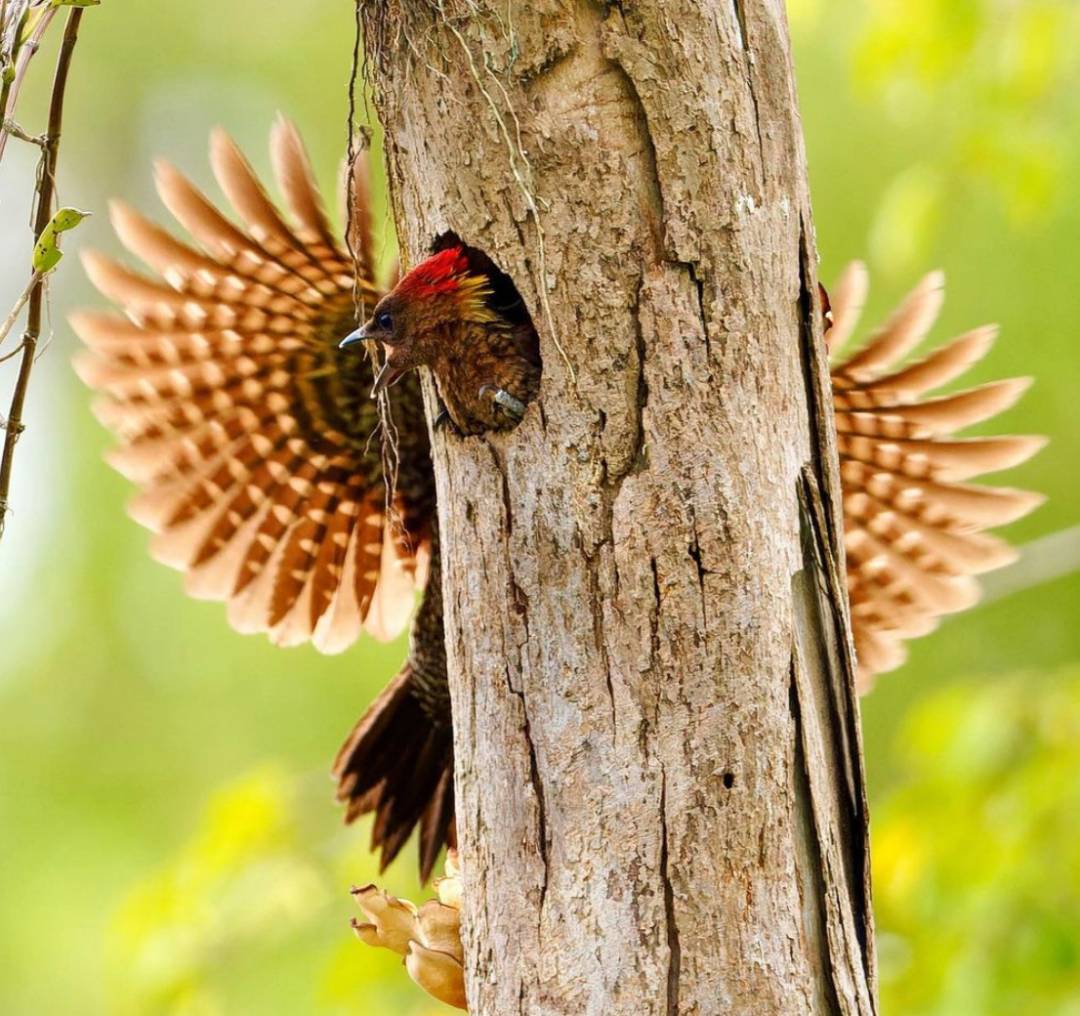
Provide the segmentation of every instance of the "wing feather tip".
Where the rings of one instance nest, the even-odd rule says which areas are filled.
[[[930,271],[925,275],[921,283],[921,288],[925,288],[929,290],[943,291],[946,283],[946,277],[943,269],[939,268]]]
[[[320,652],[338,654],[358,639],[368,620],[373,631],[388,623],[396,630],[381,632],[386,637],[397,634],[411,612],[414,597],[392,596],[398,582],[384,582],[385,616],[362,618],[355,602],[351,608],[356,617],[321,617],[315,622],[272,625],[265,596],[252,597],[223,588],[218,578],[190,565],[196,555],[186,537],[170,524],[177,494],[163,487],[142,467],[134,468],[123,442],[105,457],[122,474],[145,485],[128,504],[128,516],[156,535],[151,541],[151,557],[185,573],[186,590],[195,598],[227,601],[229,624],[240,633],[265,633],[279,645],[311,641]],[[231,224],[188,178],[169,161],[160,157],[153,161],[154,182],[163,203],[207,251],[206,257],[219,260],[230,256]],[[141,323],[113,314],[115,334],[110,331],[110,322],[99,310],[72,314],[72,327],[89,348],[76,355],[73,369],[83,382],[101,391],[127,355],[137,353]],[[211,165],[217,177],[222,169],[245,204],[272,233],[281,210],[267,195],[236,142],[220,125],[210,131]],[[104,253],[88,249],[79,255],[93,284],[109,298],[138,306],[155,296],[140,287],[143,280],[149,286],[152,280]],[[303,223],[321,228],[319,196],[296,123],[279,110],[271,127],[271,139],[278,138],[293,172],[307,171],[310,190],[292,198],[313,208]],[[157,250],[152,242],[160,229],[127,203],[116,198],[108,203],[109,217],[122,244],[142,258],[140,249]],[[129,437],[144,433],[146,420],[126,408],[120,390],[117,398],[95,399],[95,414],[111,429]],[[223,233],[222,251],[218,251],[215,230]],[[151,265],[154,285],[158,283],[157,265]],[[365,160],[361,158],[358,175],[363,173]]]

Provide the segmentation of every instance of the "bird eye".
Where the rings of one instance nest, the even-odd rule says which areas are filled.
[[[386,311],[380,313],[377,319],[377,324],[380,329],[388,331],[392,330],[392,316],[390,312]]]

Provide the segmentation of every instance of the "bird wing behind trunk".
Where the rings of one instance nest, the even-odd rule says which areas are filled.
[[[1018,519],[1043,501],[1040,495],[1010,488],[968,484],[965,480],[1020,464],[1042,447],[1044,439],[1030,436],[955,437],[959,430],[991,418],[1009,408],[1028,386],[1028,379],[1010,379],[931,398],[923,396],[959,377],[984,356],[996,336],[995,327],[976,328],[914,362],[900,363],[923,340],[938,316],[944,295],[941,273],[926,276],[893,314],[858,350],[834,363],[832,377],[843,499],[849,592],[861,690],[868,690],[873,675],[899,666],[906,657],[905,640],[932,632],[940,616],[965,609],[978,601],[980,589],[974,576],[1011,562],[1016,554],[1007,543],[983,531]],[[865,268],[857,263],[850,265],[833,290],[826,340],[833,353],[843,345],[858,321],[867,288]]]
[[[435,491],[424,411],[415,371],[403,377],[381,409],[367,396],[374,379],[371,360],[338,350],[338,341],[371,311],[383,291],[376,285],[365,166],[354,177],[349,256],[334,238],[297,131],[282,119],[271,134],[271,155],[290,219],[272,203],[234,143],[220,131],[211,140],[212,167],[241,224],[228,220],[174,168],[159,164],[156,183],[162,200],[195,241],[183,243],[123,204],[113,206],[113,220],[123,244],[155,273],[143,276],[98,253],[85,258],[92,280],[127,313],[91,312],[76,315],[72,323],[89,348],[76,365],[82,378],[101,394],[96,412],[120,439],[109,460],[140,487],[131,514],[154,531],[154,555],[185,572],[192,595],[227,601],[230,621],[241,631],[263,631],[281,645],[310,641],[325,652],[344,649],[364,630],[389,638],[402,629],[435,551]],[[835,364],[832,375],[843,491],[848,580],[861,683],[903,661],[905,640],[933,630],[939,616],[965,608],[979,596],[974,575],[1010,561],[1011,548],[982,530],[1017,519],[1042,499],[1024,491],[967,484],[969,478],[1018,464],[1036,451],[1042,440],[1028,437],[955,438],[955,431],[1003,412],[1023,391],[1024,381],[1005,381],[930,399],[924,394],[955,379],[984,354],[995,332],[978,328],[914,363],[898,364],[925,336],[941,305],[942,281],[930,275],[859,351]],[[428,875],[444,842],[453,842],[452,740],[439,589],[432,588],[417,616],[408,663],[355,728],[334,765],[348,818],[375,810],[374,837],[388,863],[419,823],[422,873]],[[857,323],[866,287],[865,270],[854,264],[833,291],[827,342],[838,349]],[[493,288],[494,308],[512,324],[529,317],[511,285]]]
[[[271,134],[271,159],[290,217],[275,207],[234,142],[220,130],[212,136],[211,159],[215,175],[241,222],[230,221],[179,172],[163,163],[156,168],[158,194],[194,242],[182,242],[122,203],[112,205],[112,220],[124,246],[148,265],[154,275],[142,275],[99,253],[85,256],[88,271],[96,286],[127,313],[85,312],[72,320],[89,349],[75,364],[82,378],[101,394],[95,411],[120,439],[109,461],[141,487],[130,508],[134,517],[153,531],[152,553],[185,573],[189,593],[227,602],[230,622],[242,632],[265,631],[280,645],[311,641],[324,652],[344,650],[364,629],[386,639],[399,633],[413,609],[415,585],[423,582],[434,510],[434,487],[419,385],[414,375],[395,388],[389,407],[396,425],[396,485],[387,483],[378,407],[369,397],[373,376],[370,359],[337,349],[338,342],[377,299],[365,164],[357,164],[353,194],[352,261],[331,229],[300,138],[292,125],[281,118]]]

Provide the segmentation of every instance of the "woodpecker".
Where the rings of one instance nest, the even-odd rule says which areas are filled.
[[[373,384],[374,395],[394,384],[411,369],[423,365],[431,367],[446,416],[461,436],[513,426],[522,419],[527,404],[538,394],[541,371],[538,337],[527,310],[511,280],[482,251],[464,246],[453,233],[440,238],[435,253],[402,278],[392,291],[378,302],[369,321],[342,340],[341,349],[365,340],[374,340],[384,347],[387,357]]]
[[[120,440],[107,459],[140,487],[130,513],[153,532],[153,556],[184,572],[189,594],[226,602],[229,621],[241,632],[264,632],[280,646],[311,642],[324,653],[342,652],[364,632],[384,640],[398,635],[413,614],[415,591],[421,589],[406,662],[347,737],[332,768],[347,821],[374,811],[373,842],[385,867],[418,828],[421,878],[428,879],[442,846],[455,844],[452,729],[445,654],[435,488],[427,426],[416,367],[431,367],[448,426],[465,435],[515,427],[539,393],[542,367],[536,330],[512,281],[483,253],[449,233],[426,259],[399,278],[377,279],[363,158],[354,166],[349,254],[332,230],[296,127],[279,117],[271,133],[271,160],[287,212],[276,207],[232,139],[214,131],[210,148],[213,171],[240,223],[226,217],[175,168],[158,162],[155,181],[162,201],[192,239],[183,242],[120,201],[111,205],[111,219],[123,245],[150,268],[144,274],[96,252],[83,257],[96,288],[125,311],[85,311],[72,316],[73,326],[88,348],[75,361],[79,376],[99,394],[95,412]],[[992,327],[976,328],[914,362],[902,363],[927,334],[942,304],[943,279],[929,274],[859,350],[833,365],[832,380],[842,479],[848,590],[861,686],[904,661],[904,640],[932,631],[939,616],[968,607],[979,597],[975,575],[1012,561],[1014,550],[984,530],[1016,520],[1042,501],[1037,494],[964,482],[1026,461],[1044,442],[1035,437],[954,437],[955,432],[1011,407],[1028,383],[1020,378],[926,399],[985,355],[996,334]],[[830,295],[825,338],[833,353],[852,335],[867,291],[867,271],[857,263],[847,268]],[[378,427],[395,432],[394,466],[383,456]],[[386,353],[380,371],[359,350],[375,345]]]

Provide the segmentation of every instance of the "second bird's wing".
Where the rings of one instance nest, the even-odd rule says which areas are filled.
[[[342,651],[364,630],[384,639],[398,634],[411,612],[430,540],[434,493],[419,386],[413,374],[393,390],[400,473],[395,497],[388,500],[376,405],[368,396],[374,375],[368,358],[336,348],[358,318],[353,294],[369,310],[377,299],[364,165],[356,168],[352,235],[357,264],[340,246],[329,224],[302,142],[292,124],[280,118],[271,134],[271,157],[289,217],[276,208],[232,139],[219,130],[210,139],[213,173],[240,220],[232,222],[171,165],[158,163],[155,182],[163,202],[194,242],[183,242],[121,202],[112,205],[112,221],[122,242],[153,274],[138,273],[99,253],[85,255],[86,268],[98,289],[126,311],[76,313],[71,323],[89,348],[75,363],[81,378],[101,395],[94,409],[120,440],[108,461],[140,487],[130,513],[153,532],[152,551],[158,559],[185,572],[187,589],[193,596],[226,601],[230,623],[243,632],[266,632],[277,644],[312,642],[324,652]]]
[[[849,591],[861,689],[865,690],[875,674],[898,667],[906,657],[905,640],[931,632],[940,616],[970,607],[980,596],[975,576],[1008,563],[1016,557],[1012,547],[983,530],[1015,521],[1043,502],[1040,495],[1020,490],[966,483],[972,477],[1002,470],[1025,461],[1045,443],[1042,438],[1025,436],[955,437],[957,431],[993,417],[1010,407],[1028,386],[1027,378],[1006,380],[926,399],[925,394],[954,380],[985,355],[996,335],[995,327],[976,328],[915,362],[899,364],[924,338],[937,317],[943,298],[943,277],[937,272],[925,277],[889,319],[857,351],[833,363],[832,382],[840,458]],[[825,332],[830,351],[835,354],[853,332],[868,288],[865,268],[857,263],[848,267],[831,293],[831,320]]]

